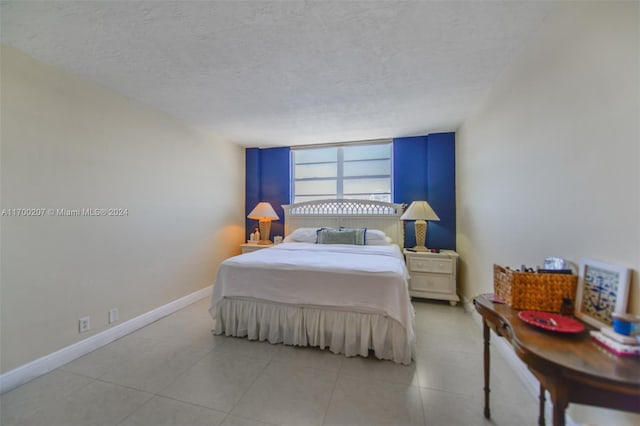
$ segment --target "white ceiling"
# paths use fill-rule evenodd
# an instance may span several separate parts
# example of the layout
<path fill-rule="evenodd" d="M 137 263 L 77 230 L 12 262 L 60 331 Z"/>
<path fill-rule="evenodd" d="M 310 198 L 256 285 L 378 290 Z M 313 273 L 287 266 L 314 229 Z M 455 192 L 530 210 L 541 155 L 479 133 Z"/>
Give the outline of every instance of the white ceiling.
<path fill-rule="evenodd" d="M 473 110 L 517 50 L 539 26 L 554 5 L 549 2 L 493 1 L 422 1 L 368 1 L 364 2 L 320 1 L 289 2 L 273 1 L 242 2 L 180 1 L 53 1 L 1 1 L 0 33 L 2 42 L 48 63 L 165 112 L 193 126 L 204 127 L 223 138 L 245 146 L 271 146 L 372 139 L 426 134 L 431 132 L 456 130 L 466 116 Z"/>

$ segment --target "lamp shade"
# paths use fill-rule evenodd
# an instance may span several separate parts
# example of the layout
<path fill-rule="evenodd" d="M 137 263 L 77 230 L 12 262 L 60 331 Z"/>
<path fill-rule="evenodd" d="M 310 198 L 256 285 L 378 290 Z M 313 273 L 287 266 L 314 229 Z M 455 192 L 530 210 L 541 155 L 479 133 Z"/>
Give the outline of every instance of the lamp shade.
<path fill-rule="evenodd" d="M 251 211 L 247 217 L 250 219 L 253 219 L 261 221 L 270 220 L 278 220 L 279 217 L 269 202 L 259 202 L 253 210 Z"/>
<path fill-rule="evenodd" d="M 439 221 L 440 219 L 431 207 L 426 201 L 413 201 L 409 207 L 400 218 L 402 220 L 424 220 Z"/>

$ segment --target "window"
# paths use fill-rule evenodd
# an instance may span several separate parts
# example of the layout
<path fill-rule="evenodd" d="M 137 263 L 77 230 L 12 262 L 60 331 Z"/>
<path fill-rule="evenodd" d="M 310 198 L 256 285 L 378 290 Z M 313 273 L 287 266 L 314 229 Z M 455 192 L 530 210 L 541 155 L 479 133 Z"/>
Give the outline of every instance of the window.
<path fill-rule="evenodd" d="M 391 192 L 392 146 L 390 141 L 371 143 L 357 143 L 315 147 L 292 148 L 292 198 L 294 203 L 320 199 L 361 199 L 391 202 L 392 196 Z"/>

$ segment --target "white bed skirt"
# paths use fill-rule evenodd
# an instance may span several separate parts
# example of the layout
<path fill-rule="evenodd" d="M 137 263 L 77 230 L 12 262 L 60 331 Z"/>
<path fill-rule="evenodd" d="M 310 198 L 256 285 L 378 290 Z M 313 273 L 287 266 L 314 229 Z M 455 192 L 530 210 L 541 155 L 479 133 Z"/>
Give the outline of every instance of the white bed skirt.
<path fill-rule="evenodd" d="M 371 348 L 377 358 L 391 360 L 397 363 L 410 364 L 415 354 L 415 343 L 413 335 L 392 318 L 380 314 L 348 312 L 317 307 L 295 306 L 255 300 L 225 298 L 219 302 L 215 314 L 215 322 L 214 334 L 224 334 L 228 336 L 246 337 L 250 340 L 268 341 L 273 344 L 280 343 L 297 346 L 312 346 L 351 356 L 359 355 L 367 357 Z"/>

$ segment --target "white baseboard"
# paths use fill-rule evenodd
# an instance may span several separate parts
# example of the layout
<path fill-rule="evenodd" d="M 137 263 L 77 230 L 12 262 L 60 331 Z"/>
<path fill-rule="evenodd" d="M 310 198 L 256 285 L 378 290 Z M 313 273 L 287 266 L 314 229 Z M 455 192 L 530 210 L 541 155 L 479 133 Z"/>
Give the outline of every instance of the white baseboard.
<path fill-rule="evenodd" d="M 521 381 L 530 394 L 537 399 L 539 395 L 539 382 L 529 371 L 526 366 L 517 356 L 510 345 L 505 339 L 498 336 L 492 331 L 490 340 L 493 346 L 498 350 L 500 354 L 514 371 L 516 375 Z M 475 322 L 482 328 L 482 317 L 475 310 L 472 314 Z"/>
<path fill-rule="evenodd" d="M 473 305 L 473 301 L 469 299 L 464 295 L 460 295 L 461 301 L 464 311 L 470 313 L 475 312 L 475 306 Z"/>
<path fill-rule="evenodd" d="M 538 401 L 539 395 L 539 382 L 528 369 L 524 363 L 518 358 L 510 344 L 505 339 L 498 336 L 492 331 L 490 341 L 500 354 L 505 360 L 523 384 L 529 393 Z M 482 327 L 482 316 L 476 312 L 473 302 L 463 296 L 463 304 L 466 311 L 471 313 L 474 320 L 481 330 Z M 553 407 L 547 391 L 545 399 L 545 417 L 547 420 L 552 419 L 552 411 Z M 565 422 L 566 426 L 580 426 L 580 424 L 574 422 L 569 415 L 565 412 Z"/>
<path fill-rule="evenodd" d="M 71 361 L 110 343 L 145 326 L 210 295 L 213 287 L 209 286 L 145 313 L 104 331 L 28 363 L 0 375 L 0 392 L 1 394 L 49 372 Z"/>

